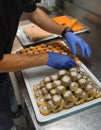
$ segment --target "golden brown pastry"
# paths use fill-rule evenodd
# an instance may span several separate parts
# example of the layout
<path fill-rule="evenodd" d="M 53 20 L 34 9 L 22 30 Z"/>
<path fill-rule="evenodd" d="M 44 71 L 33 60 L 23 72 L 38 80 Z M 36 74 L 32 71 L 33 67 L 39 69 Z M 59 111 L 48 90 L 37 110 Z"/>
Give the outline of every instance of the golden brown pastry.
<path fill-rule="evenodd" d="M 45 103 L 45 98 L 41 96 L 37 98 L 36 101 L 38 106 L 40 106 Z"/>
<path fill-rule="evenodd" d="M 55 85 L 51 82 L 52 83 L 47 83 L 46 85 L 46 89 L 49 90 L 53 89 Z"/>
<path fill-rule="evenodd" d="M 97 98 L 101 97 L 101 91 L 97 90 L 94 97 Z"/>
<path fill-rule="evenodd" d="M 58 95 L 59 94 L 60 95 L 65 93 L 66 91 L 66 87 L 62 86 L 64 85 L 60 85 L 56 87 L 56 91 Z"/>
<path fill-rule="evenodd" d="M 95 97 L 96 98 L 101 97 L 101 94 L 97 87 L 92 86 L 92 85 L 89 84 L 87 85 L 85 90 L 88 96 L 87 96 L 86 100 L 89 101 L 93 99 Z"/>
<path fill-rule="evenodd" d="M 86 89 L 85 88 L 87 84 L 87 80 L 84 78 L 79 79 L 78 81 L 80 88 Z"/>
<path fill-rule="evenodd" d="M 48 100 L 50 101 L 47 101 L 47 106 L 50 111 L 51 111 L 55 110 L 56 106 L 54 104 L 52 100 Z"/>
<path fill-rule="evenodd" d="M 65 75 L 68 74 L 67 70 L 63 69 L 61 70 L 59 70 L 58 73 L 60 78 Z"/>
<path fill-rule="evenodd" d="M 74 103 L 71 101 L 69 102 L 65 102 L 64 108 L 67 109 L 73 107 Z"/>
<path fill-rule="evenodd" d="M 56 94 L 57 93 L 55 89 L 51 89 L 50 92 L 50 93 L 52 96 Z"/>
<path fill-rule="evenodd" d="M 89 101 L 90 101 L 94 99 L 94 96 L 92 95 L 87 95 L 86 99 L 84 100 Z"/>
<path fill-rule="evenodd" d="M 80 98 L 82 99 L 76 101 L 75 104 L 75 105 L 79 105 L 83 103 L 84 103 L 84 99 Z"/>
<path fill-rule="evenodd" d="M 77 101 L 76 100 L 75 105 L 78 105 L 84 102 L 85 98 L 84 97 L 84 91 L 80 88 L 79 88 L 75 91 L 74 92 L 74 96 L 76 97 Z"/>
<path fill-rule="evenodd" d="M 66 75 L 62 77 L 61 80 L 63 86 L 70 86 L 71 81 L 71 77 L 67 75 Z"/>
<path fill-rule="evenodd" d="M 71 91 L 76 91 L 78 88 L 78 83 L 76 82 L 71 82 L 70 87 L 69 87 Z"/>
<path fill-rule="evenodd" d="M 34 92 L 35 97 L 37 98 L 41 96 L 42 96 L 42 91 L 40 90 L 38 90 Z"/>
<path fill-rule="evenodd" d="M 44 98 L 47 100 L 51 100 L 52 98 L 51 94 L 49 93 L 45 95 L 44 94 Z"/>
<path fill-rule="evenodd" d="M 43 87 L 41 90 L 43 95 L 48 94 L 48 89 L 47 91 L 46 87 Z"/>
<path fill-rule="evenodd" d="M 43 80 L 46 84 L 47 83 L 51 82 L 51 80 L 50 76 L 46 76 Z"/>
<path fill-rule="evenodd" d="M 74 99 L 72 92 L 69 90 L 68 90 L 63 94 L 63 98 L 66 102 L 69 101 L 73 101 Z"/>
<path fill-rule="evenodd" d="M 72 68 L 71 69 L 70 67 L 69 72 L 74 71 L 79 72 L 79 69 L 75 67 Z"/>
<path fill-rule="evenodd" d="M 55 106 L 60 105 L 62 101 L 62 97 L 59 95 L 53 95 L 52 100 Z"/>
<path fill-rule="evenodd" d="M 41 89 L 46 86 L 46 84 L 44 80 L 42 80 L 41 82 L 40 80 L 39 86 L 40 84 L 40 89 Z"/>
<path fill-rule="evenodd" d="M 40 113 L 45 116 L 49 114 L 50 112 L 50 111 L 47 106 L 47 104 L 42 104 L 39 108 Z"/>
<path fill-rule="evenodd" d="M 71 78 L 72 81 L 76 81 L 77 80 L 78 72 L 74 71 L 70 71 L 69 74 Z"/>
<path fill-rule="evenodd" d="M 56 80 L 52 82 L 54 83 L 56 87 L 60 85 L 61 85 L 62 81 L 61 83 L 61 80 Z"/>
<path fill-rule="evenodd" d="M 57 105 L 55 109 L 54 108 L 53 113 L 55 113 L 61 111 L 63 108 L 63 104 L 62 103 L 58 105 Z"/>
<path fill-rule="evenodd" d="M 51 80 L 54 81 L 58 80 L 58 74 L 57 73 L 55 74 L 50 75 Z"/>
<path fill-rule="evenodd" d="M 92 85 L 88 84 L 87 83 L 85 90 L 88 95 L 94 95 L 94 87 Z"/>
<path fill-rule="evenodd" d="M 82 74 L 78 73 L 77 77 L 77 81 L 78 80 L 82 78 Z"/>
<path fill-rule="evenodd" d="M 40 90 L 41 87 L 40 84 L 35 84 L 37 85 L 33 85 L 33 88 L 34 92 L 38 90 Z"/>
<path fill-rule="evenodd" d="M 83 90 L 80 88 L 79 88 L 75 91 L 74 92 L 74 96 L 77 98 L 82 98 L 83 96 Z"/>

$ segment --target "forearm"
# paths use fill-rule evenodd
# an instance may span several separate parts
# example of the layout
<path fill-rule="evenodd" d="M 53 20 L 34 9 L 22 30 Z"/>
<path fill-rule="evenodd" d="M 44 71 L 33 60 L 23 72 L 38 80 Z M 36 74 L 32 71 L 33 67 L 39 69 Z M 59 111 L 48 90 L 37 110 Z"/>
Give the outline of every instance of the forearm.
<path fill-rule="evenodd" d="M 61 35 L 61 34 L 64 29 L 64 27 L 60 25 L 55 22 L 46 14 L 38 8 L 33 12 L 32 13 L 28 13 L 28 17 L 30 21 L 36 24 L 43 29 L 49 32 L 56 34 Z"/>
<path fill-rule="evenodd" d="M 18 71 L 24 69 L 30 68 L 33 67 L 47 64 L 48 58 L 48 54 L 46 53 L 42 53 L 44 54 L 32 55 L 33 56 L 28 55 L 24 56 L 25 55 L 10 54 L 5 54 L 2 60 L 0 60 L 0 72 L 11 72 Z"/>

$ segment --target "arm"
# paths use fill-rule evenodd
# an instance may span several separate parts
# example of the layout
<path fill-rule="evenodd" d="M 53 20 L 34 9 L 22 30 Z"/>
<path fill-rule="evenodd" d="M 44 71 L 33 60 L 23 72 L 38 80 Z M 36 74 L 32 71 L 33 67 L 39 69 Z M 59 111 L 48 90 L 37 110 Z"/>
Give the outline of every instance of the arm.
<path fill-rule="evenodd" d="M 43 53 L 43 54 L 34 55 L 30 56 L 29 55 L 23 56 L 25 55 L 10 54 L 5 54 L 2 60 L 0 60 L 0 72 L 9 72 L 18 71 L 24 69 L 33 67 L 47 64 L 48 59 L 48 55 L 47 53 Z"/>
<path fill-rule="evenodd" d="M 20 70 L 29 68 L 37 66 L 46 65 L 47 65 L 56 69 L 71 69 L 69 68 L 74 67 L 76 66 L 76 62 L 68 56 L 61 54 L 49 52 L 50 53 L 45 53 L 36 55 L 28 56 L 30 55 L 23 56 L 25 55 L 9 54 L 4 55 L 3 61 L 2 59 L 0 62 L 0 72 L 11 72 L 18 71 Z"/>
<path fill-rule="evenodd" d="M 61 26 L 55 22 L 46 14 L 40 9 L 37 7 L 37 9 L 31 13 L 27 13 L 29 20 L 33 23 L 34 23 L 44 30 L 46 30 L 46 31 L 60 35 L 61 35 L 61 34 L 64 29 L 64 28 L 65 27 Z"/>

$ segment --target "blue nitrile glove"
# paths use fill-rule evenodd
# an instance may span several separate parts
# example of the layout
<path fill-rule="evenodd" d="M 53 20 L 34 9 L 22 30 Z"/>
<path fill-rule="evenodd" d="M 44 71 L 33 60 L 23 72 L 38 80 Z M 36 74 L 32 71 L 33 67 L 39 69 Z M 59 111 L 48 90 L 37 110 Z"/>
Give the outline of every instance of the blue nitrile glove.
<path fill-rule="evenodd" d="M 71 68 L 71 67 L 75 67 L 76 66 L 76 62 L 68 56 L 63 54 L 56 53 L 50 52 L 48 52 L 49 58 L 48 56 L 48 61 L 47 65 L 56 69 L 67 69 L 67 70 Z"/>
<path fill-rule="evenodd" d="M 86 53 L 89 58 L 91 54 L 91 51 L 87 43 L 81 38 L 71 32 L 67 32 L 69 33 L 66 33 L 64 37 L 65 37 L 66 40 L 70 46 L 72 52 L 75 57 L 76 53 L 76 45 L 77 45 L 81 48 L 82 52 L 82 57 L 86 56 L 85 55 Z"/>

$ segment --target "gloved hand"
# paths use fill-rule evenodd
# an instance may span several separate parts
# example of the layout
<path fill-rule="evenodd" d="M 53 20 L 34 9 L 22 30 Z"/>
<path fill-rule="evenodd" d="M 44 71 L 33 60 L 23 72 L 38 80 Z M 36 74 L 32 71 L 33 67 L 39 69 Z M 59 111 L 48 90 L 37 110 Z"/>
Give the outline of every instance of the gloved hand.
<path fill-rule="evenodd" d="M 75 57 L 76 53 L 76 45 L 77 45 L 81 48 L 82 52 L 82 56 L 83 58 L 86 53 L 88 57 L 91 55 L 91 51 L 87 43 L 82 39 L 76 35 L 71 32 L 67 32 L 69 33 L 66 33 L 64 37 L 65 37 L 66 40 L 70 46 L 72 52 Z"/>
<path fill-rule="evenodd" d="M 76 62 L 68 56 L 67 55 L 56 53 L 50 52 L 49 51 L 48 56 L 49 54 L 48 61 L 47 65 L 56 69 L 67 69 L 67 70 L 71 68 L 71 67 L 75 67 L 76 66 Z"/>

